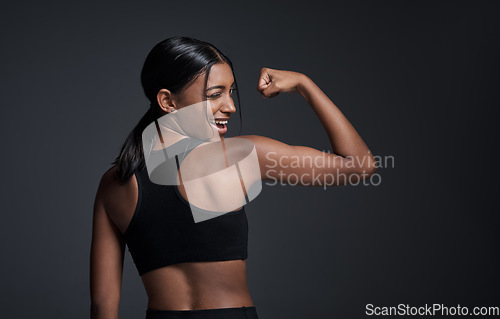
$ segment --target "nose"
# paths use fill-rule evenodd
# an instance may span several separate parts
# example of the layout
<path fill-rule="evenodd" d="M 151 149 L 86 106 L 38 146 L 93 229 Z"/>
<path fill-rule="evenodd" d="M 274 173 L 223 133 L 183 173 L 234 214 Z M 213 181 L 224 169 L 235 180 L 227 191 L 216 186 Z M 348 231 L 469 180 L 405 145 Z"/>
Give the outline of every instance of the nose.
<path fill-rule="evenodd" d="M 231 114 L 235 112 L 236 110 L 232 97 L 229 97 L 225 100 L 224 100 L 219 110 L 224 113 L 229 113 Z"/>

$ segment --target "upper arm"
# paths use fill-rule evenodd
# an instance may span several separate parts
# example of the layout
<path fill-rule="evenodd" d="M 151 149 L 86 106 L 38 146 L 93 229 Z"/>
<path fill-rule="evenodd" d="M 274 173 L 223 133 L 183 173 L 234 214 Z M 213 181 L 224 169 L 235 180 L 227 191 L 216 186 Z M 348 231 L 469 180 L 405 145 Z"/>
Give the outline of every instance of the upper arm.
<path fill-rule="evenodd" d="M 120 296 L 123 268 L 124 248 L 125 246 L 121 234 L 108 215 L 105 198 L 109 192 L 109 178 L 105 173 L 100 182 L 95 199 L 93 211 L 92 233 L 92 237 L 90 259 L 90 283 L 91 301 L 94 306 L 107 311 L 113 311 L 117 316 Z"/>
<path fill-rule="evenodd" d="M 348 158 L 332 153 L 325 152 L 306 146 L 297 146 L 291 145 L 266 137 L 254 135 L 239 136 L 248 139 L 254 143 L 258 157 L 262 180 L 273 180 L 275 183 L 308 186 L 322 186 L 341 185 L 358 183 L 360 180 L 369 176 L 374 173 L 373 164 L 373 158 L 370 153 L 364 158 Z"/>

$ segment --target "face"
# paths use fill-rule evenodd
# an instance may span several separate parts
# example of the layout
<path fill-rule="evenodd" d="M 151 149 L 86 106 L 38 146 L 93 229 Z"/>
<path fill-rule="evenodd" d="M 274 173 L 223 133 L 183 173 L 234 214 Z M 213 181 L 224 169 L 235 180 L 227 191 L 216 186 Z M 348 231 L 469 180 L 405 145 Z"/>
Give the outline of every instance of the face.
<path fill-rule="evenodd" d="M 233 99 L 233 92 L 235 91 L 234 78 L 230 66 L 226 63 L 216 63 L 211 68 L 207 84 L 207 89 L 205 92 L 205 75 L 200 76 L 181 92 L 177 94 L 171 94 L 168 90 L 164 89 L 160 90 L 159 95 L 160 105 L 167 113 L 172 107 L 179 109 L 197 103 L 201 102 L 206 99 L 210 101 L 213 114 L 219 134 L 222 135 L 227 132 L 227 122 L 231 116 L 236 110 Z"/>

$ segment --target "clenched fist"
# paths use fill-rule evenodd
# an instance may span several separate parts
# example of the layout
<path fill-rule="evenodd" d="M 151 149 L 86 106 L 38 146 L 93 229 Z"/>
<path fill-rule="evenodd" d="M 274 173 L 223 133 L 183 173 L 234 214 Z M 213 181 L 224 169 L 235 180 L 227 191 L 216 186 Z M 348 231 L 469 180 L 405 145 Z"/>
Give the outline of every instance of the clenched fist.
<path fill-rule="evenodd" d="M 267 98 L 271 98 L 277 95 L 281 92 L 297 92 L 300 84 L 304 77 L 304 74 L 292 71 L 280 70 L 272 69 L 264 67 L 261 70 L 259 79 L 257 89 L 263 96 Z"/>

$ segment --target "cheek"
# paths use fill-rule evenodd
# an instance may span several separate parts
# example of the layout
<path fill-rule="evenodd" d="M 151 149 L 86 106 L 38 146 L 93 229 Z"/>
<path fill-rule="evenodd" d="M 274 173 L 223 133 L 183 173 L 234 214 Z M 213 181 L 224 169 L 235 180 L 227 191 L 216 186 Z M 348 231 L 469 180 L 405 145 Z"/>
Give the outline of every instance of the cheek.
<path fill-rule="evenodd" d="M 212 104 L 210 104 L 212 111 L 213 115 L 214 114 L 217 112 L 219 108 L 217 103 L 211 102 L 210 103 Z"/>

